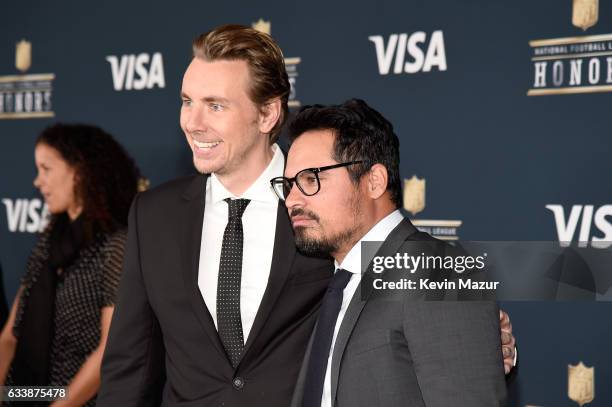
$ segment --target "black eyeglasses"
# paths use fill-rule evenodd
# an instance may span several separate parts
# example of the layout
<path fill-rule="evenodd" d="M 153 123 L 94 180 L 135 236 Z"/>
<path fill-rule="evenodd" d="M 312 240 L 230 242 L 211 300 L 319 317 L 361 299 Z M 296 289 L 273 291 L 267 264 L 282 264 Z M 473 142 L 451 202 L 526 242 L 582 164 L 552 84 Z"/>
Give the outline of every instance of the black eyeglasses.
<path fill-rule="evenodd" d="M 286 199 L 295 183 L 300 191 L 307 196 L 312 196 L 319 192 L 320 188 L 320 182 L 318 173 L 324 171 L 356 164 L 362 163 L 362 160 L 357 160 L 333 165 L 316 168 L 310 168 L 304 169 L 297 173 L 295 177 L 291 178 L 283 177 L 277 177 L 270 180 L 273 189 L 279 199 L 284 201 Z"/>

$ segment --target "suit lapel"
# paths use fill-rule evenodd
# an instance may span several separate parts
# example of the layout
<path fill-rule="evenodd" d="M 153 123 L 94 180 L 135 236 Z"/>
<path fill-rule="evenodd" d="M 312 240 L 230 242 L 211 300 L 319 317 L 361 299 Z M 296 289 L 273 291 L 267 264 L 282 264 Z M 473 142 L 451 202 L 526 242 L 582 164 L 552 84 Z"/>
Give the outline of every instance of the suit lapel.
<path fill-rule="evenodd" d="M 246 343 L 243 355 L 243 361 L 253 343 L 256 339 L 268 318 L 280 294 L 290 272 L 296 251 L 292 230 L 286 207 L 280 200 L 278 204 L 274 246 L 272 256 L 272 260 L 269 278 L 267 286 Z"/>
<path fill-rule="evenodd" d="M 332 357 L 331 376 L 331 392 L 332 406 L 335 405 L 341 361 L 347 344 L 356 323 L 373 289 L 372 283 L 373 275 L 369 272 L 362 274 L 362 279 L 353 296 L 350 302 L 341 324 L 335 343 Z M 417 232 L 417 229 L 412 225 L 408 219 L 404 219 L 399 224 L 389 235 L 376 254 L 376 256 L 385 256 L 394 255 L 409 236 Z"/>
<path fill-rule="evenodd" d="M 180 221 L 178 225 L 182 257 L 182 270 L 186 295 L 198 320 L 209 337 L 214 346 L 223 358 L 227 359 L 212 318 L 204 301 L 198 285 L 198 279 L 200 252 L 205 201 L 205 191 L 208 175 L 194 177 L 193 181 L 185 191 L 182 198 L 183 202 Z"/>

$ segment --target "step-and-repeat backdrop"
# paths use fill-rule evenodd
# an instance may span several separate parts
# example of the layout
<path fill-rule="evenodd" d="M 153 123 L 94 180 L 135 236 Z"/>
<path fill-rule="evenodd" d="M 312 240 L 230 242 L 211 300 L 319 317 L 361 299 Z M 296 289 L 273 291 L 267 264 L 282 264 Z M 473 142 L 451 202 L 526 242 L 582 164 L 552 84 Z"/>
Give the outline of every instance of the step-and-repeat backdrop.
<path fill-rule="evenodd" d="M 612 3 L 604 0 L 550 0 L 509 2 L 496 0 L 313 1 L 292 3 L 284 1 L 254 2 L 151 1 L 111 2 L 4 2 L 0 30 L 0 257 L 7 298 L 13 299 L 37 232 L 45 226 L 46 206 L 31 183 L 35 175 L 33 156 L 34 140 L 41 130 L 55 121 L 92 123 L 110 131 L 129 151 L 153 186 L 192 171 L 190 152 L 178 125 L 181 77 L 189 62 L 191 38 L 218 25 L 234 22 L 269 32 L 283 48 L 292 86 L 291 107 L 315 103 L 339 103 L 351 97 L 363 98 L 392 121 L 401 140 L 401 170 L 405 183 L 405 206 L 419 227 L 445 239 L 524 241 L 582 241 L 589 245 L 612 240 L 612 136 Z M 605 302 L 514 302 L 502 303 L 510 313 L 518 342 L 520 372 L 512 386 L 513 405 L 550 407 L 571 406 L 593 397 L 592 406 L 612 406 L 612 306 Z M 589 368 L 570 374 L 568 368 L 582 363 Z"/>

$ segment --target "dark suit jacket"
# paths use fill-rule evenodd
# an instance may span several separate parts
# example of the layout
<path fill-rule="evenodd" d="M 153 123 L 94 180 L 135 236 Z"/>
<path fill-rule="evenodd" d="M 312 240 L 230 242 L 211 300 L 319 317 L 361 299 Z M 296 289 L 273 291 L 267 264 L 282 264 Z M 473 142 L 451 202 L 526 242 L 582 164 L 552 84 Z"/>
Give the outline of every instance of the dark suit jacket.
<path fill-rule="evenodd" d="M 506 393 L 501 353 L 498 310 L 494 301 L 424 301 L 423 292 L 406 290 L 374 290 L 372 284 L 373 275 L 367 272 L 350 303 L 340 327 L 333 349 L 331 371 L 331 391 L 332 405 L 336 407 L 400 407 L 497 406 L 502 404 Z M 394 229 L 376 254 L 380 256 L 393 256 L 397 253 L 446 255 L 445 251 L 453 251 L 450 247 L 424 233 L 418 232 L 406 218 Z M 301 407 L 303 402 L 303 387 L 310 349 L 309 345 L 291 406 Z M 436 272 L 428 275 L 433 279 L 444 279 Z M 417 270 L 416 275 L 425 278 L 424 271 Z M 457 293 L 451 293 L 456 300 Z"/>
<path fill-rule="evenodd" d="M 206 176 L 199 175 L 171 182 L 137 196 L 130 211 L 128 239 L 120 290 L 102 366 L 102 381 L 97 406 L 120 407 L 158 405 L 164 383 L 163 406 L 256 406 L 285 407 L 289 404 L 303 355 L 314 324 L 322 295 L 333 272 L 333 266 L 329 259 L 316 259 L 303 256 L 296 251 L 287 209 L 279 202 L 272 264 L 268 284 L 245 347 L 242 360 L 237 368 L 233 369 L 224 351 L 211 316 L 202 297 L 197 281 L 204 209 Z"/>

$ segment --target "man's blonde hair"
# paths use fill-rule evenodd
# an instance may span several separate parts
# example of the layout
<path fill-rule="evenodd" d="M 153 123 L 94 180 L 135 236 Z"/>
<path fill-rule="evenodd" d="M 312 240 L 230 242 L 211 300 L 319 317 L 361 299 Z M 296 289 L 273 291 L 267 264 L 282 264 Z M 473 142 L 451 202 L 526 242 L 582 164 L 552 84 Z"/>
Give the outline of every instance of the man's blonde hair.
<path fill-rule="evenodd" d="M 279 98 L 281 102 L 281 113 L 279 119 L 270 132 L 270 143 L 275 143 L 280 134 L 282 127 L 288 116 L 288 101 L 290 90 L 290 85 L 284 62 L 282 51 L 270 35 L 242 25 L 223 25 L 209 32 L 202 34 L 195 38 L 192 45 L 193 57 L 203 59 L 207 61 L 224 60 L 243 60 L 247 62 L 251 78 L 251 86 L 249 92 L 250 99 L 261 109 L 267 103 L 273 99 Z"/>

